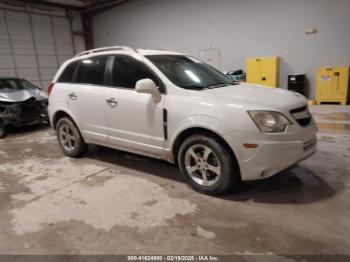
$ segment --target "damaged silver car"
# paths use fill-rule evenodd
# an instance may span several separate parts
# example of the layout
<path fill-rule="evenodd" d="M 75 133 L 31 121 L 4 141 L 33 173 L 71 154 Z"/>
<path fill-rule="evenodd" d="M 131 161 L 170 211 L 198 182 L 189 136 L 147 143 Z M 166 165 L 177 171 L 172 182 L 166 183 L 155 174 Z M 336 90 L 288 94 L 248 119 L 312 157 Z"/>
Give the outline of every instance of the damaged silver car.
<path fill-rule="evenodd" d="M 26 80 L 21 78 L 9 77 L 0 77 L 0 139 L 6 135 L 6 130 L 8 126 L 12 126 L 16 127 L 36 124 L 41 123 L 48 123 L 48 114 L 47 110 L 48 102 L 48 95 L 38 87 Z"/>

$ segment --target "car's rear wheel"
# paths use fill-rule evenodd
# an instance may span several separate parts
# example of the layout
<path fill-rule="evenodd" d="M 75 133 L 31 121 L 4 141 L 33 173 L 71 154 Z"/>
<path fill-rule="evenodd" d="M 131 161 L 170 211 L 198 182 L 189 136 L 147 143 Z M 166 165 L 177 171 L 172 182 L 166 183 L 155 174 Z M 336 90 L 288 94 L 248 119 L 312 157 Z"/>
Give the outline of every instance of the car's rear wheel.
<path fill-rule="evenodd" d="M 57 136 L 59 144 L 64 154 L 70 157 L 78 157 L 85 153 L 88 148 L 88 146 L 84 141 L 78 129 L 71 119 L 66 117 L 63 117 L 58 121 L 56 129 Z"/>
<path fill-rule="evenodd" d="M 186 139 L 180 147 L 178 157 L 178 161 L 180 168 L 182 174 L 188 183 L 196 190 L 203 193 L 213 195 L 221 194 L 229 190 L 239 179 L 239 171 L 236 162 L 226 147 L 217 140 L 205 135 L 195 135 Z"/>

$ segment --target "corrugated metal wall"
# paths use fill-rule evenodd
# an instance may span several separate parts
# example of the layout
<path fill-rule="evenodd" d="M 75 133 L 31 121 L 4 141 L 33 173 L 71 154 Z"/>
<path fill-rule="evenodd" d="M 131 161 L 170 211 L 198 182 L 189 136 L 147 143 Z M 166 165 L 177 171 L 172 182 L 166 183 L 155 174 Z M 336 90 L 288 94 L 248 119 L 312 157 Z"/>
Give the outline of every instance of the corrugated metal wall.
<path fill-rule="evenodd" d="M 23 77 L 46 90 L 46 88 L 56 72 L 60 64 L 74 55 L 74 48 L 71 27 L 68 18 L 24 12 L 5 10 L 0 9 L 0 76 L 14 76 Z"/>

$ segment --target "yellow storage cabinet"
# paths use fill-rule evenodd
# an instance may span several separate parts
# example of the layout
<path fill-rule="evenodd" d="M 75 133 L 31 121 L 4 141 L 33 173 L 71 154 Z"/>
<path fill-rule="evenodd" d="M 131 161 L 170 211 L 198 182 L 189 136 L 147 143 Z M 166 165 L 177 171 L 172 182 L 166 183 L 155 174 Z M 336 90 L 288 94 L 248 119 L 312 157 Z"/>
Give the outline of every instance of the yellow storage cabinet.
<path fill-rule="evenodd" d="M 247 58 L 246 63 L 246 83 L 261 84 L 270 87 L 278 87 L 279 62 L 279 57 L 255 57 L 253 58 Z"/>
<path fill-rule="evenodd" d="M 347 101 L 349 82 L 349 66 L 345 66 L 341 67 L 320 67 L 317 72 L 317 85 L 316 100 L 317 104 L 321 104 L 323 102 L 338 102 L 342 105 L 346 105 Z"/>

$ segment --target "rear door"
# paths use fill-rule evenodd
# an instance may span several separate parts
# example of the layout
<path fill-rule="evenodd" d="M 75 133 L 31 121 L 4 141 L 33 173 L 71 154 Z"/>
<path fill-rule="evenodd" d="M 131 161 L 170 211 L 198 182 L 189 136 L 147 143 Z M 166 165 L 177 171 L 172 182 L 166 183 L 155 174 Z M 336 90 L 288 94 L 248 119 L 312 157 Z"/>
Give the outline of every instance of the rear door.
<path fill-rule="evenodd" d="M 106 103 L 106 110 L 107 124 L 109 128 L 109 142 L 128 151 L 140 153 L 157 157 L 161 155 L 164 141 L 163 112 L 163 108 L 164 94 L 160 102 L 155 102 L 150 94 L 143 94 L 135 92 L 135 85 L 137 81 L 148 78 L 153 80 L 159 87 L 162 85 L 160 80 L 156 76 L 144 63 L 130 56 L 124 55 L 112 56 L 111 65 L 111 87 L 106 92 L 106 101 L 114 101 L 114 103 Z"/>
<path fill-rule="evenodd" d="M 74 84 L 71 85 L 71 89 L 68 95 L 68 104 L 72 114 L 77 118 L 78 126 L 84 137 L 88 142 L 93 143 L 94 141 L 106 143 L 108 139 L 108 133 L 105 114 L 105 99 L 106 87 L 104 86 L 105 82 L 106 67 L 108 59 L 108 56 L 96 56 L 86 59 L 80 60 L 74 75 L 73 80 Z"/>

